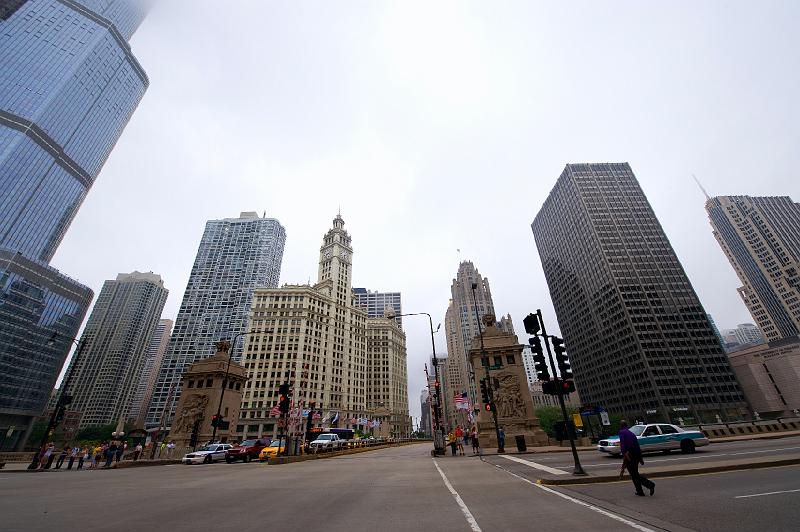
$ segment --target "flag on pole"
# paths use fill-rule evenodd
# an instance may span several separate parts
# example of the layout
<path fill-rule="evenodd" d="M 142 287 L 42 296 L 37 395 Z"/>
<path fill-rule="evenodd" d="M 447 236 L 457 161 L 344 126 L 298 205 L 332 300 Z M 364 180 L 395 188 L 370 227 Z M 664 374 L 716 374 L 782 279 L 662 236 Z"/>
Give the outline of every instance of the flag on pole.
<path fill-rule="evenodd" d="M 470 410 L 470 406 L 467 394 L 468 393 L 464 392 L 460 396 L 456 395 L 454 398 L 455 403 L 458 410 Z"/>
<path fill-rule="evenodd" d="M 281 413 L 278 405 L 276 404 L 270 411 L 269 416 L 272 417 L 279 417 Z"/>

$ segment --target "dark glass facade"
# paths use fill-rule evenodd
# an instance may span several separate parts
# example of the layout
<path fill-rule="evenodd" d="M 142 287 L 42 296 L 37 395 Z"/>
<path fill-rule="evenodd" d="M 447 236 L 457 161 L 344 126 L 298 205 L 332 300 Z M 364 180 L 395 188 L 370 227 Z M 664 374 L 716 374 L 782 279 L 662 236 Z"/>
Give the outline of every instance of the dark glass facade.
<path fill-rule="evenodd" d="M 606 407 L 609 411 L 640 419 L 689 423 L 737 417 L 746 413 L 747 406 L 722 347 L 693 288 L 628 163 L 611 164 L 568 164 L 533 222 L 532 228 L 561 330 L 563 334 L 582 401 Z"/>
<path fill-rule="evenodd" d="M 128 40 L 145 16 L 146 6 L 137 0 L 12 0 L 0 3 L 0 203 L 0 254 L 12 258 L 0 272 L 4 290 L 0 304 L 0 366 L 3 388 L 0 392 L 0 431 L 30 427 L 34 419 L 41 414 L 66 357 L 93 294 L 86 288 L 48 266 L 81 204 L 148 86 L 148 78 L 131 51 Z M 69 339 L 46 343 L 53 333 L 62 329 Z M 13 440 L 22 446 L 26 437 L 11 431 Z M 8 265 L 24 263 L 30 266 L 14 270 Z M 47 316 L 57 316 L 53 323 Z"/>
<path fill-rule="evenodd" d="M 0 434 L 5 436 L 11 428 L 11 435 L 3 439 L 1 450 L 12 450 L 21 442 L 31 421 L 42 414 L 68 351 L 74 344 L 69 340 L 75 337 L 93 296 L 89 288 L 79 284 L 49 267 L 28 259 L 19 253 L 0 250 Z"/>
<path fill-rule="evenodd" d="M 28 257 L 46 261 L 51 259 L 84 198 L 147 88 L 148 80 L 123 37 L 133 32 L 144 13 L 136 10 L 132 1 L 78 2 L 63 0 L 28 0 L 5 20 L 0 20 L 0 178 L 0 190 L 4 191 L 0 205 L 0 247 L 21 252 Z M 116 28 L 114 20 L 124 25 L 125 34 Z M 102 11 L 91 11 L 86 7 L 94 7 Z M 114 19 L 106 18 L 100 13 L 106 13 Z"/>

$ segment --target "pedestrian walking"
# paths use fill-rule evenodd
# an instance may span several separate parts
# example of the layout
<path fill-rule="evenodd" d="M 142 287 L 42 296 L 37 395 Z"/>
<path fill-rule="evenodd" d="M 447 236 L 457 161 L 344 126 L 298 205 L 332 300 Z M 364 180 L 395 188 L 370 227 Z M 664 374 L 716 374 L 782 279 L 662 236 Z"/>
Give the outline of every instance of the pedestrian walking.
<path fill-rule="evenodd" d="M 457 444 L 455 435 L 453 431 L 452 431 L 448 433 L 448 444 L 451 448 L 452 456 L 456 456 L 457 454 Z"/>
<path fill-rule="evenodd" d="M 499 449 L 503 449 L 505 445 L 505 433 L 503 428 L 499 426 L 498 433 L 498 447 Z"/>
<path fill-rule="evenodd" d="M 84 447 L 80 450 L 77 468 L 77 470 L 82 470 L 84 463 L 89 457 L 89 452 L 90 452 L 88 447 Z"/>
<path fill-rule="evenodd" d="M 49 443 L 44 455 L 42 463 L 42 469 L 48 469 L 50 468 L 55 457 L 55 447 L 53 443 Z"/>
<path fill-rule="evenodd" d="M 456 439 L 456 443 L 459 455 L 464 455 L 464 450 L 463 441 L 464 433 L 463 429 L 459 426 L 457 426 L 454 433 Z"/>
<path fill-rule="evenodd" d="M 117 445 L 117 449 L 115 451 L 115 461 L 118 463 L 121 459 L 123 455 L 125 450 L 126 444 L 122 442 L 117 442 L 116 445 Z"/>
<path fill-rule="evenodd" d="M 141 455 L 143 448 L 141 444 L 142 443 L 137 443 L 137 444 L 134 451 L 134 456 L 133 460 L 136 461 L 138 460 L 140 455 Z"/>
<path fill-rule="evenodd" d="M 105 454 L 105 458 L 106 462 L 105 463 L 104 468 L 110 468 L 113 460 L 118 448 L 116 442 L 112 441 L 110 445 L 106 449 Z"/>
<path fill-rule="evenodd" d="M 471 435 L 473 452 L 474 454 L 478 454 L 479 450 L 479 444 L 477 428 L 473 427 L 471 431 Z"/>
<path fill-rule="evenodd" d="M 173 451 L 175 447 L 175 444 L 173 440 L 171 440 L 167 445 L 167 457 L 170 458 L 171 458 Z"/>
<path fill-rule="evenodd" d="M 59 453 L 58 458 L 56 461 L 55 469 L 60 469 L 67 456 L 70 451 L 70 447 L 65 447 L 67 448 L 63 448 L 61 452 Z"/>
<path fill-rule="evenodd" d="M 648 489 L 650 494 L 653 497 L 655 489 L 655 483 L 640 474 L 638 470 L 639 465 L 644 464 L 640 446 L 636 435 L 631 432 L 626 421 L 622 420 L 620 424 L 619 438 L 620 444 L 620 450 L 623 456 L 623 462 L 619 478 L 623 477 L 626 468 L 630 475 L 635 488 L 635 494 L 638 496 L 645 496 L 642 486 Z"/>
<path fill-rule="evenodd" d="M 71 470 L 76 459 L 78 455 L 79 450 L 77 446 L 76 446 L 71 449 L 71 451 L 69 457 L 69 461 L 68 463 L 67 470 Z"/>
<path fill-rule="evenodd" d="M 96 469 L 99 460 L 102 458 L 103 448 L 100 444 L 94 447 L 91 456 L 91 464 L 90 469 Z"/>

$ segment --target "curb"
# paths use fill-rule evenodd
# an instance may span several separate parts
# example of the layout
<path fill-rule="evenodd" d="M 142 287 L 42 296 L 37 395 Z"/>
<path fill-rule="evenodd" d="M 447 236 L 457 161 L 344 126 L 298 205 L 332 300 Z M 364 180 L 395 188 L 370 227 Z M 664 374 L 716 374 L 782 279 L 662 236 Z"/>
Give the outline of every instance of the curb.
<path fill-rule="evenodd" d="M 180 459 L 171 459 L 169 460 L 151 460 L 127 461 L 117 463 L 110 468 L 98 467 L 94 470 L 98 471 L 105 470 L 128 469 L 133 468 L 159 466 L 178 464 L 182 463 Z M 0 468 L 0 474 L 21 473 L 31 474 L 40 473 L 57 473 L 70 471 L 66 469 L 38 469 L 34 470 L 22 469 L 10 469 Z M 88 467 L 82 470 L 89 471 Z M 76 468 L 72 471 L 78 471 Z"/>
<path fill-rule="evenodd" d="M 406 442 L 395 444 L 376 445 L 368 447 L 347 449 L 342 451 L 337 451 L 312 454 L 306 454 L 295 456 L 290 456 L 271 458 L 266 462 L 270 465 L 280 465 L 320 459 L 332 458 L 367 452 L 401 446 L 414 445 L 418 443 L 431 443 L 426 441 L 418 442 Z"/>
<path fill-rule="evenodd" d="M 800 464 L 800 458 L 790 458 L 766 462 L 754 462 L 733 464 L 729 464 L 689 469 L 670 470 L 652 471 L 647 473 L 647 478 L 662 478 L 676 476 L 686 476 L 699 474 L 743 470 L 757 469 Z M 537 481 L 538 484 L 559 486 L 568 485 L 603 483 L 616 482 L 629 479 L 620 479 L 619 475 L 605 475 L 601 476 L 574 477 L 564 479 L 556 478 L 542 478 Z"/>

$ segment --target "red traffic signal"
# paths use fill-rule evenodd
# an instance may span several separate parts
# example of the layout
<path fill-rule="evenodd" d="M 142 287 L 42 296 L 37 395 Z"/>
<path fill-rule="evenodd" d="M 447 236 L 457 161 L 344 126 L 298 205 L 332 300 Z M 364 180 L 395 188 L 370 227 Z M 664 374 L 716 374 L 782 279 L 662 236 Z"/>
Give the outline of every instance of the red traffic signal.
<path fill-rule="evenodd" d="M 495 411 L 495 407 L 494 403 L 486 403 L 485 406 L 486 411 L 491 412 Z"/>

